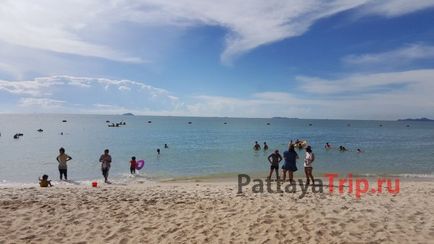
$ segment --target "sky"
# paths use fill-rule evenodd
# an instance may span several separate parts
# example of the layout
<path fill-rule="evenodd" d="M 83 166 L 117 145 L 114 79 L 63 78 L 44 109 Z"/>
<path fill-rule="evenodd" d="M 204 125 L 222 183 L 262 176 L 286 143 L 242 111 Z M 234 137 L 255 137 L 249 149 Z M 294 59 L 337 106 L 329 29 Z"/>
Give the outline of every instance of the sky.
<path fill-rule="evenodd" d="M 274 117 L 344 119 L 392 119 L 415 117 L 434 117 L 434 0 L 391 0 L 385 1 L 363 0 L 220 0 L 176 0 L 34 0 L 3 0 L 0 6 L 0 113 L 36 113 L 119 114 L 129 112 L 141 115 L 244 117 Z"/>

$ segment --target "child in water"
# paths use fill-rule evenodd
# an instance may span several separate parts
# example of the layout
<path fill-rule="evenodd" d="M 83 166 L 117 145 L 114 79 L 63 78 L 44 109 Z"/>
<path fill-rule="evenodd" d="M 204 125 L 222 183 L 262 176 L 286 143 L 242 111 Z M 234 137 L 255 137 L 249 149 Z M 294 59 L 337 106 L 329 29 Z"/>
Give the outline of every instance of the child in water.
<path fill-rule="evenodd" d="M 133 156 L 131 159 L 130 164 L 130 170 L 131 174 L 135 174 L 136 172 L 137 163 L 136 161 L 136 157 Z"/>
<path fill-rule="evenodd" d="M 42 176 L 42 180 L 40 177 L 39 181 L 40 187 L 46 187 L 51 186 L 49 187 L 54 186 L 52 185 L 50 180 L 48 180 L 48 175 L 43 174 L 45 175 Z"/>

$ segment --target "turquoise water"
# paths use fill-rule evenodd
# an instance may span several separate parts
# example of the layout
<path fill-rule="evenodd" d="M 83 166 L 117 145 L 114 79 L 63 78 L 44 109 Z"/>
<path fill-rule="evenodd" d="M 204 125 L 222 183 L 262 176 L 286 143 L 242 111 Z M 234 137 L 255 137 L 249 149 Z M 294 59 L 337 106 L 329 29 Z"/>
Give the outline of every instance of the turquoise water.
<path fill-rule="evenodd" d="M 235 175 L 239 173 L 266 174 L 268 167 L 266 159 L 271 150 L 276 148 L 283 152 L 286 148 L 289 140 L 298 138 L 308 140 L 316 155 L 314 165 L 315 173 L 330 172 L 361 174 L 413 174 L 432 175 L 434 171 L 434 123 L 426 122 L 325 120 L 281 119 L 213 118 L 130 116 L 74 115 L 0 115 L 0 182 L 34 182 L 44 172 L 54 179 L 58 179 L 56 156 L 60 147 L 64 147 L 73 160 L 69 162 L 68 174 L 70 179 L 79 180 L 101 179 L 98 160 L 105 147 L 109 149 L 113 159 L 111 176 L 118 178 L 127 177 L 129 170 L 129 160 L 132 155 L 147 162 L 140 174 L 145 177 L 162 179 L 182 177 L 226 175 Z M 267 142 L 271 149 L 267 152 L 253 152 L 252 148 L 254 141 Z M 323 147 L 326 141 L 336 147 L 343 145 L 351 150 L 343 153 L 335 149 L 326 151 Z M 108 128 L 106 120 L 114 122 L 126 121 L 126 125 L 118 128 Z M 20 132 L 25 135 L 19 139 L 13 139 L 13 135 Z M 360 154 L 356 153 L 356 148 L 360 148 L 365 152 Z M 156 152 L 157 147 L 161 149 L 160 157 Z M 169 145 L 169 149 L 164 149 L 165 142 Z M 302 169 L 301 159 L 297 166 Z M 44 129 L 42 133 L 36 131 L 40 128 Z M 67 123 L 61 123 L 65 118 Z M 303 174 L 299 169 L 298 174 Z"/>

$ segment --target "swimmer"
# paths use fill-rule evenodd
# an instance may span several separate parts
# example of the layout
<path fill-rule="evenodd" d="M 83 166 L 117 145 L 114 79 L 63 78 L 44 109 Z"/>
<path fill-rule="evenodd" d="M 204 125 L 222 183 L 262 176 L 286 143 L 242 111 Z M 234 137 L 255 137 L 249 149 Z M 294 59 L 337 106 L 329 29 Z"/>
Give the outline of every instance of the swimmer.
<path fill-rule="evenodd" d="M 157 148 L 157 154 L 160 155 L 160 150 L 161 149 Z"/>
<path fill-rule="evenodd" d="M 265 151 L 268 150 L 269 147 L 268 146 L 266 142 L 264 142 L 263 150 Z"/>
<path fill-rule="evenodd" d="M 331 146 L 328 141 L 325 145 L 325 149 L 330 149 L 331 147 Z"/>
<path fill-rule="evenodd" d="M 341 152 L 346 151 L 348 150 L 344 147 L 345 146 L 340 145 L 342 146 L 339 146 L 339 151 L 343 151 Z"/>
<path fill-rule="evenodd" d="M 164 148 L 167 148 L 165 149 L 169 148 L 167 144 L 164 144 Z"/>
<path fill-rule="evenodd" d="M 261 146 L 257 143 L 259 142 L 255 141 L 255 145 L 253 147 L 254 150 L 257 151 L 261 149 Z"/>
<path fill-rule="evenodd" d="M 357 153 L 363 153 L 363 151 L 362 150 L 358 148 L 357 151 Z"/>

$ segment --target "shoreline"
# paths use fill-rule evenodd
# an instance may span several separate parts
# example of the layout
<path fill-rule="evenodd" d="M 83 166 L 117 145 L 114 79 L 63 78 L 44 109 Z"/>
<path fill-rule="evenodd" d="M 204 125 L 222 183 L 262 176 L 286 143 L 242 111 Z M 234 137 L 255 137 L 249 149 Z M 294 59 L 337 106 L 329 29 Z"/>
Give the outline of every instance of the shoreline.
<path fill-rule="evenodd" d="M 189 176 L 153 178 L 143 175 L 129 176 L 125 177 L 115 176 L 110 179 L 117 185 L 129 185 L 137 183 L 146 182 L 159 183 L 163 184 L 168 183 L 221 183 L 219 182 L 228 183 L 236 183 L 238 179 L 238 175 L 246 173 L 225 173 L 223 174 L 201 176 Z M 434 182 L 434 175 L 428 174 L 380 174 L 376 175 L 372 174 L 352 174 L 353 178 L 364 178 L 369 180 L 367 181 L 375 181 L 382 178 L 398 178 L 402 181 L 409 182 Z M 97 181 L 99 185 L 105 185 L 102 178 L 78 180 L 59 181 L 58 179 L 53 179 L 49 178 L 55 185 L 70 186 L 90 186 L 93 181 Z M 39 187 L 38 181 L 30 182 L 10 182 L 4 181 L 0 183 L 0 188 L 6 188 L 11 187 L 15 188 L 24 187 Z M 251 174 L 247 174 L 253 179 L 257 179 L 266 180 L 266 170 L 261 174 L 257 173 Z M 322 173 L 314 174 L 316 179 L 320 179 L 325 183 L 329 181 Z M 294 180 L 306 180 L 304 175 L 294 175 Z M 344 178 L 348 176 L 348 174 L 338 173 L 339 177 Z M 271 181 L 275 181 L 275 176 L 274 174 Z"/>

